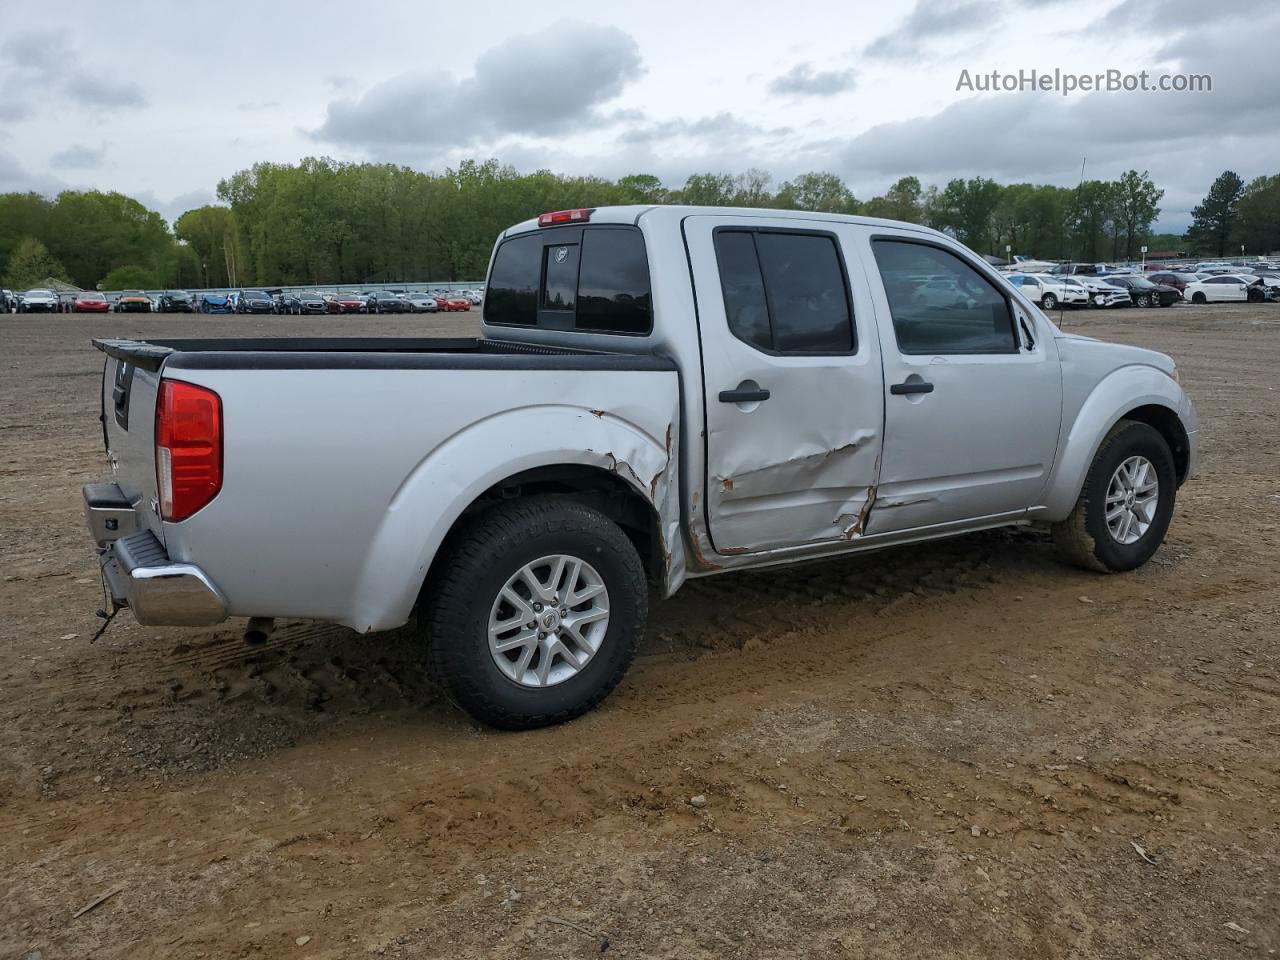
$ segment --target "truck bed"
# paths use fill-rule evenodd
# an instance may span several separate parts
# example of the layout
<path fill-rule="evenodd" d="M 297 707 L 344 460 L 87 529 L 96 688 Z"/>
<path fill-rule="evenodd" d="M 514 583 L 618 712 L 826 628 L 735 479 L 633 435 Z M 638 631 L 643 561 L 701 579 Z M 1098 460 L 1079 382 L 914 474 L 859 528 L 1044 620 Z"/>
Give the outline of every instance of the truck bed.
<path fill-rule="evenodd" d="M 678 441 L 680 390 L 676 365 L 668 357 L 548 346 L 482 338 L 279 338 L 101 339 L 92 341 L 106 355 L 101 406 L 104 436 L 113 465 L 111 479 L 131 508 L 130 528 L 155 536 L 170 564 L 196 566 L 216 587 L 230 616 L 289 616 L 334 621 L 363 631 L 397 626 L 406 621 L 433 556 L 453 523 L 476 498 L 511 476 L 546 467 L 589 467 L 616 476 L 659 510 L 673 537 L 680 513 L 673 452 Z M 160 386 L 167 378 L 205 389 L 219 396 L 222 471 L 219 492 L 194 514 L 174 523 L 159 516 L 155 413 Z"/>
<path fill-rule="evenodd" d="M 455 338 L 331 337 L 309 338 L 266 337 L 260 338 L 93 339 L 92 344 L 107 355 L 146 370 L 157 371 L 162 365 L 170 369 L 401 369 L 622 370 L 663 371 L 676 369 L 673 361 L 651 354 L 593 351 L 486 338 Z"/>

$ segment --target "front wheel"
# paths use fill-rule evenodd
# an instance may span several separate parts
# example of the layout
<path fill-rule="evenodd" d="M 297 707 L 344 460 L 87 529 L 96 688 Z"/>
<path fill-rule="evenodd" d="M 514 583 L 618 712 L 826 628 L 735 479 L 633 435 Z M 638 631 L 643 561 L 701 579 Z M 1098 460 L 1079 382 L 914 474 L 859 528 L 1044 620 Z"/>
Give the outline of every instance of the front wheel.
<path fill-rule="evenodd" d="M 1207 303 L 1207 296 L 1202 292 L 1195 292 L 1192 297 L 1193 303 L 1202 305 Z"/>
<path fill-rule="evenodd" d="M 505 502 L 483 513 L 461 536 L 445 560 L 444 572 L 430 584 L 429 653 L 432 669 L 454 702 L 482 722 L 505 729 L 527 729 L 568 721 L 595 707 L 615 688 L 631 663 L 647 614 L 647 585 L 641 561 L 629 538 L 608 516 L 581 503 L 559 496 Z"/>
<path fill-rule="evenodd" d="M 1088 472 L 1077 503 L 1067 519 L 1053 525 L 1053 538 L 1061 557 L 1077 565 L 1103 572 L 1119 572 L 1135 569 L 1150 559 L 1162 542 L 1172 515 L 1177 484 L 1174 460 L 1165 438 L 1149 424 L 1121 419 L 1106 435 Z"/>
<path fill-rule="evenodd" d="M 1043 296 L 1041 304 L 1043 310 L 1049 311 L 1054 309 L 1057 304 L 1057 297 L 1051 293 L 1047 293 Z"/>
<path fill-rule="evenodd" d="M 1137 297 L 1136 302 L 1139 307 L 1150 307 L 1153 302 L 1149 294 L 1142 294 Z"/>

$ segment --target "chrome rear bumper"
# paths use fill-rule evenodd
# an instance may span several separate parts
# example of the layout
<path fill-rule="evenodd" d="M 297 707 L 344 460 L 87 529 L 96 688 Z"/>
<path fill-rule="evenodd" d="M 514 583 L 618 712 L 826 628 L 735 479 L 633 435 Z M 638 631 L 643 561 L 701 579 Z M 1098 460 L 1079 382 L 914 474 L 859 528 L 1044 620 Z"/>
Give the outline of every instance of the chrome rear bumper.
<path fill-rule="evenodd" d="M 103 578 L 116 603 L 130 609 L 139 624 L 151 626 L 169 625 L 196 626 L 216 624 L 228 618 L 228 606 L 225 598 L 208 576 L 197 565 L 171 561 L 162 543 L 148 530 L 137 530 L 137 516 L 114 484 L 93 484 L 85 487 L 86 517 L 97 544 Z"/>

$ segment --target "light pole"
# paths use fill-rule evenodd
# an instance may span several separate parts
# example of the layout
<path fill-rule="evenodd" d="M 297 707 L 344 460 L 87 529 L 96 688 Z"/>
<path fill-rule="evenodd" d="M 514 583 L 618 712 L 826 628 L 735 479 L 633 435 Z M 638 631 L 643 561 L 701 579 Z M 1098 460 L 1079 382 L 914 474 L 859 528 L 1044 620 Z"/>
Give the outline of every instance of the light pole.
<path fill-rule="evenodd" d="M 1142 259 L 1142 268 L 1145 272 L 1145 257 L 1148 251 L 1148 246 L 1143 244 L 1140 248 Z"/>

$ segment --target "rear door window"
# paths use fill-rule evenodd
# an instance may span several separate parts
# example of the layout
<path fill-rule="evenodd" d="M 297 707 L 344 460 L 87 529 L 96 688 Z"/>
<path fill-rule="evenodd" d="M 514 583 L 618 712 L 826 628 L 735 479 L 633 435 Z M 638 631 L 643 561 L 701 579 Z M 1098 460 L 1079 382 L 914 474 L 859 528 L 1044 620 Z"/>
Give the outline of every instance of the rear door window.
<path fill-rule="evenodd" d="M 495 256 L 484 304 L 484 317 L 487 324 L 534 326 L 549 329 L 637 335 L 648 334 L 652 328 L 652 298 L 644 237 L 637 228 L 624 225 L 556 227 L 504 240 Z"/>
<path fill-rule="evenodd" d="M 784 231 L 723 229 L 715 232 L 715 245 L 729 329 L 736 337 L 764 351 L 782 354 L 845 354 L 854 352 L 853 318 L 848 286 L 837 242 L 831 234 Z"/>

